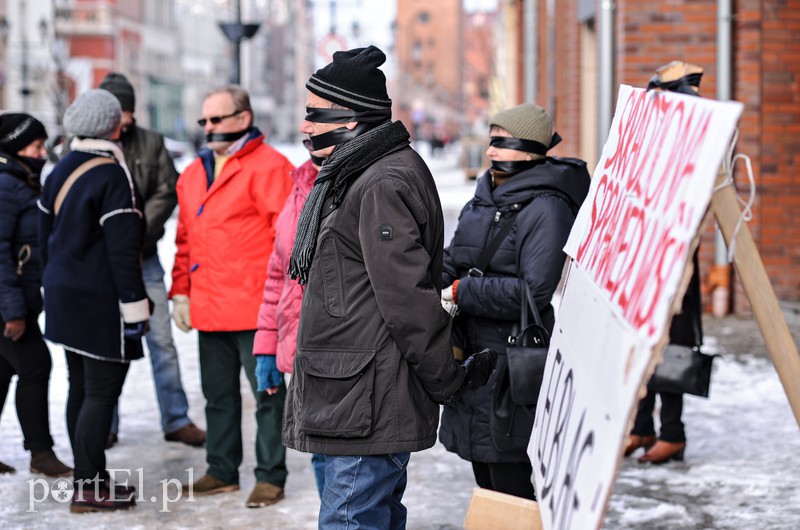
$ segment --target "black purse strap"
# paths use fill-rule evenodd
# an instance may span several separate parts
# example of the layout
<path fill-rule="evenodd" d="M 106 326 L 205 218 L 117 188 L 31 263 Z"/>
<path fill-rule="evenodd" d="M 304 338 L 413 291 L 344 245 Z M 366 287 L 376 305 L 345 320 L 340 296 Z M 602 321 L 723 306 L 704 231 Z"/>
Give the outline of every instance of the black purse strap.
<path fill-rule="evenodd" d="M 479 257 L 475 265 L 468 272 L 468 276 L 477 277 L 483 277 L 491 259 L 497 251 L 500 245 L 510 232 L 514 225 L 516 220 L 516 215 L 520 210 L 510 212 L 514 214 L 510 220 L 506 223 L 485 248 Z"/>
<path fill-rule="evenodd" d="M 543 328 L 543 324 L 541 319 L 529 286 L 524 280 L 520 280 L 522 287 L 522 294 L 523 300 L 520 306 L 521 308 L 520 324 L 521 326 L 520 331 L 524 332 L 528 325 L 528 308 L 533 315 L 535 324 Z"/>
<path fill-rule="evenodd" d="M 535 338 L 534 343 L 539 346 L 546 347 L 549 345 L 550 337 L 548 332 L 544 327 L 529 286 L 524 280 L 520 279 L 520 283 L 522 287 L 522 300 L 520 306 L 520 327 L 518 331 L 514 330 L 508 340 L 508 345 L 528 346 L 528 332 L 531 331 Z M 528 310 L 533 315 L 535 326 L 528 326 Z"/>

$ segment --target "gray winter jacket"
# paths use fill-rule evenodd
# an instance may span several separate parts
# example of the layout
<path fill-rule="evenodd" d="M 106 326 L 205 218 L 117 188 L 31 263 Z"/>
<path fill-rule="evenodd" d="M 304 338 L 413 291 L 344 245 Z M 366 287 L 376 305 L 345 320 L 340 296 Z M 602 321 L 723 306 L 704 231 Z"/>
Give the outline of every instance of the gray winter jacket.
<path fill-rule="evenodd" d="M 443 222 L 441 206 L 430 171 L 415 151 L 403 144 L 372 164 L 352 183 L 338 209 L 325 204 L 314 259 L 303 299 L 297 351 L 285 406 L 283 442 L 287 447 L 309 452 L 340 455 L 370 455 L 423 450 L 435 445 L 440 403 L 453 394 L 462 384 L 464 374 L 454 359 L 449 343 L 450 318 L 440 305 L 443 246 Z"/>

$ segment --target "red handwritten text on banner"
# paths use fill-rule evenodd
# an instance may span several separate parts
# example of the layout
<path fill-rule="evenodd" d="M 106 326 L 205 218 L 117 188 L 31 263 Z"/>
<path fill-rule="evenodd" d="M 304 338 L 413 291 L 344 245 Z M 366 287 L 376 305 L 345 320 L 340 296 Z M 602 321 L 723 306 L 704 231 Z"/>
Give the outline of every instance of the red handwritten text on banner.
<path fill-rule="evenodd" d="M 616 133 L 618 139 L 595 177 L 600 179 L 593 200 L 588 228 L 577 249 L 576 261 L 620 309 L 625 320 L 648 335 L 656 333 L 655 311 L 668 277 L 685 264 L 687 249 L 686 233 L 693 230 L 691 198 L 687 196 L 688 184 L 696 170 L 697 160 L 709 129 L 711 112 L 703 107 L 688 105 L 684 99 L 659 97 L 657 93 L 634 91 L 619 103 L 623 105 Z"/>

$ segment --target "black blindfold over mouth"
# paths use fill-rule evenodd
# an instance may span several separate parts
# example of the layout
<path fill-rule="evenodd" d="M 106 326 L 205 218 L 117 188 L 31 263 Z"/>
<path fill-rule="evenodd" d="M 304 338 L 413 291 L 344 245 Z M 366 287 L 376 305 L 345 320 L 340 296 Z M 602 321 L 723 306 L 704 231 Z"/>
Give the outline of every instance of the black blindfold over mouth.
<path fill-rule="evenodd" d="M 562 139 L 558 133 L 554 133 L 549 146 L 536 141 L 522 139 L 513 137 L 493 136 L 490 139 L 490 146 L 498 148 L 510 149 L 525 152 L 542 155 L 546 155 L 547 151 L 560 143 Z"/>
<path fill-rule="evenodd" d="M 381 109 L 365 111 L 357 111 L 346 109 L 312 108 L 306 107 L 307 114 L 305 120 L 316 123 L 346 123 L 351 122 L 374 123 L 383 123 L 391 120 L 391 109 Z"/>

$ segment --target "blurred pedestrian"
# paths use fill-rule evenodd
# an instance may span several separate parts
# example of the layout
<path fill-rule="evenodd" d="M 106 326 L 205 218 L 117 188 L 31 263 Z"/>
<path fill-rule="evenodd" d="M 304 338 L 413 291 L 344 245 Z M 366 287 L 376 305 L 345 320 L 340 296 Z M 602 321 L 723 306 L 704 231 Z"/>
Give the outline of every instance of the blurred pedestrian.
<path fill-rule="evenodd" d="M 121 109 L 117 98 L 103 89 L 94 89 L 80 95 L 65 111 L 64 127 L 73 138 L 69 153 L 56 165 L 46 181 L 39 205 L 41 210 L 39 239 L 42 252 L 44 297 L 46 308 L 45 338 L 64 347 L 69 377 L 69 394 L 67 404 L 67 425 L 75 461 L 75 494 L 72 500 L 71 512 L 105 511 L 126 509 L 135 505 L 134 488 L 113 484 L 106 468 L 105 447 L 114 411 L 131 361 L 143 357 L 142 340 L 150 313 L 141 267 L 142 241 L 146 226 L 140 196 L 128 169 L 122 151 L 116 143 L 121 128 Z"/>
<path fill-rule="evenodd" d="M 52 477 L 71 476 L 72 469 L 59 460 L 52 449 L 54 445 L 49 424 L 48 389 L 52 362 L 50 353 L 42 337 L 38 322 L 38 316 L 42 310 L 40 253 L 37 234 L 38 212 L 36 202 L 41 192 L 40 174 L 46 160 L 45 142 L 47 135 L 45 128 L 39 120 L 25 113 L 8 113 L 0 115 L 0 329 L 4 330 L 0 342 L 0 411 L 4 403 L 12 375 L 17 375 L 15 405 L 24 440 L 24 449 L 31 452 L 30 471 Z M 0 473 L 15 472 L 12 467 L 0 462 Z"/>
<path fill-rule="evenodd" d="M 450 319 L 439 304 L 443 234 L 442 210 L 432 175 L 418 154 L 409 147 L 409 134 L 401 122 L 391 122 L 391 105 L 383 72 L 378 67 L 385 62 L 385 53 L 373 46 L 334 53 L 333 62 L 314 73 L 307 83 L 307 115 L 299 130 L 310 137 L 315 155 L 327 156 L 301 213 L 290 263 L 290 275 L 307 286 L 303 294 L 296 354 L 285 410 L 283 440 L 286 447 L 325 455 L 325 477 L 319 517 L 319 528 L 405 528 L 406 510 L 402 503 L 410 452 L 429 448 L 435 443 L 440 404 L 466 385 L 483 385 L 494 365 L 493 352 L 476 353 L 462 368 L 454 361 L 449 344 Z"/>
<path fill-rule="evenodd" d="M 181 442 L 191 446 L 202 446 L 205 441 L 205 432 L 197 427 L 188 416 L 188 402 L 181 380 L 178 353 L 173 340 L 167 294 L 163 278 L 164 272 L 157 251 L 158 240 L 165 234 L 164 225 L 171 215 L 177 203 L 175 188 L 178 175 L 164 143 L 164 137 L 158 133 L 139 126 L 134 118 L 135 104 L 135 93 L 133 87 L 123 74 L 111 72 L 102 81 L 99 86 L 115 95 L 119 101 L 122 109 L 122 127 L 119 140 L 130 172 L 143 198 L 147 229 L 144 237 L 142 266 L 147 297 L 153 302 L 153 310 L 149 323 L 150 329 L 145 335 L 161 417 L 161 425 L 166 441 Z M 113 445 L 118 435 L 119 414 L 116 408 L 108 444 Z"/>
<path fill-rule="evenodd" d="M 550 333 L 555 323 L 551 300 L 561 277 L 566 258 L 563 249 L 578 209 L 587 195 L 590 181 L 585 162 L 577 159 L 551 157 L 546 154 L 558 141 L 551 117 L 539 106 L 527 103 L 497 113 L 490 120 L 490 146 L 486 152 L 492 166 L 478 179 L 475 195 L 462 210 L 455 233 L 444 255 L 442 305 L 457 315 L 458 346 L 471 350 L 491 348 L 500 352 L 497 369 L 488 385 L 462 394 L 444 408 L 439 436 L 446 449 L 471 462 L 477 486 L 529 499 L 536 499 L 532 481 L 532 465 L 525 449 L 499 450 L 493 442 L 490 424 L 492 387 L 507 365 L 505 349 L 519 322 L 521 304 L 527 304 L 523 282 L 528 286 L 545 327 Z"/>
<path fill-rule="evenodd" d="M 261 306 L 258 317 L 258 328 L 255 335 L 253 353 L 257 356 L 256 375 L 259 390 L 272 394 L 278 393 L 280 384 L 284 382 L 283 373 L 291 373 L 296 350 L 297 334 L 304 286 L 291 279 L 288 270 L 290 257 L 300 213 L 324 159 L 316 156 L 312 151 L 311 158 L 292 172 L 294 185 L 276 222 L 276 233 L 274 249 L 269 261 Z M 321 498 L 324 485 L 324 456 L 316 453 L 311 456 L 317 488 Z"/>
<path fill-rule="evenodd" d="M 253 125 L 253 114 L 248 93 L 241 86 L 231 85 L 213 91 L 206 96 L 198 124 L 204 128 L 208 145 L 180 176 L 177 185 L 179 213 L 172 287 L 173 317 L 179 328 L 187 332 L 193 328 L 199 331 L 201 386 L 206 399 L 207 449 L 207 471 L 198 481 L 183 486 L 197 496 L 239 490 L 239 467 L 242 461 L 242 442 L 240 373 L 243 368 L 256 400 L 256 485 L 245 503 L 249 508 L 274 504 L 283 498 L 286 478 L 285 450 L 280 441 L 281 422 L 286 387 L 281 380 L 276 393 L 257 392 L 253 344 L 268 262 L 274 244 L 276 220 L 292 187 L 291 172 L 294 168 L 286 158 L 264 142 L 264 136 Z"/>
<path fill-rule="evenodd" d="M 684 425 L 682 421 L 683 395 L 679 393 L 648 390 L 647 395 L 640 401 L 632 430 L 624 454 L 628 457 L 640 448 L 645 448 L 645 454 L 637 458 L 640 463 L 662 464 L 672 460 L 683 460 L 686 443 Z M 693 257 L 693 270 L 689 285 L 682 301 L 681 311 L 672 318 L 669 331 L 669 343 L 698 350 L 703 343 L 702 318 L 702 307 L 699 272 L 698 249 Z M 701 67 L 681 61 L 675 61 L 659 68 L 649 83 L 648 90 L 668 91 L 698 97 L 703 71 Z M 659 436 L 657 438 L 653 418 L 654 407 L 657 393 L 661 399 L 660 418 L 661 423 Z"/>

